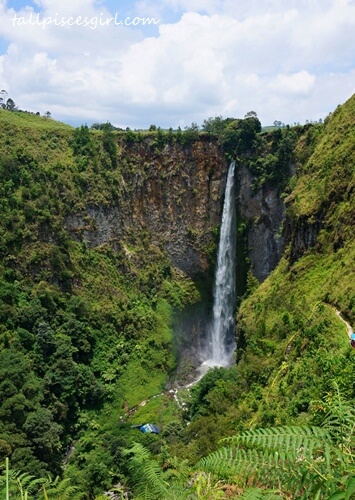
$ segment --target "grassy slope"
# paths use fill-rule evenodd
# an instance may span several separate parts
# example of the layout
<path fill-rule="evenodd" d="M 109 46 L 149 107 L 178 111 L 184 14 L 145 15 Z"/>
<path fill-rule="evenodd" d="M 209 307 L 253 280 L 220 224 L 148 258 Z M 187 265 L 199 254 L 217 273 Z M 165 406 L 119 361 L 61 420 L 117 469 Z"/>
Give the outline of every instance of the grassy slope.
<path fill-rule="evenodd" d="M 298 260 L 290 264 L 291 246 L 287 251 L 279 266 L 259 288 L 243 303 L 239 313 L 239 330 L 245 335 L 247 344 L 245 355 L 240 363 L 239 370 L 251 391 L 247 396 L 252 423 L 280 423 L 312 411 L 312 401 L 321 400 L 333 387 L 334 380 L 338 383 L 347 396 L 355 397 L 353 385 L 355 352 L 350 348 L 345 325 L 339 320 L 331 306 L 335 305 L 351 323 L 355 325 L 355 301 L 354 280 L 355 244 L 354 225 L 355 139 L 354 134 L 355 96 L 338 108 L 327 121 L 325 126 L 311 130 L 299 142 L 297 152 L 299 160 L 296 177 L 292 181 L 295 187 L 287 198 L 288 214 L 294 227 L 299 229 L 299 220 L 312 229 L 316 222 L 320 229 L 315 246 L 306 250 Z"/>
<path fill-rule="evenodd" d="M 66 164 L 72 160 L 72 156 L 69 151 L 67 139 L 71 135 L 73 128 L 60 122 L 27 113 L 11 112 L 0 109 L 0 137 L 1 151 L 2 155 L 11 154 L 15 150 L 25 150 L 34 158 L 44 164 L 53 165 L 56 161 L 60 161 Z"/>

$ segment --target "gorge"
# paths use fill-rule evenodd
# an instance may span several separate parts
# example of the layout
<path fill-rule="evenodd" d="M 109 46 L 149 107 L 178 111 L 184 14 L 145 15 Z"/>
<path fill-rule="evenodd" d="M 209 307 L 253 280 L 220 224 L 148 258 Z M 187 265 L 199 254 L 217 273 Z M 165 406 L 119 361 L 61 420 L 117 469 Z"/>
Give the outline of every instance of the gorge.
<path fill-rule="evenodd" d="M 355 101 L 353 96 L 322 123 L 263 131 L 256 116 L 226 121 L 222 132 L 94 131 L 85 126 L 74 129 L 51 120 L 0 109 L 0 199 L 2 216 L 0 222 L 0 461 L 9 458 L 12 467 L 39 477 L 59 476 L 84 492 L 88 499 L 100 498 L 106 489 L 135 488 L 129 457 L 135 442 L 147 448 L 163 468 L 162 474 L 175 470 L 175 463 L 188 460 L 193 470 L 205 475 L 200 459 L 217 449 L 219 440 L 256 427 L 322 422 L 329 401 L 337 399 L 337 386 L 349 401 L 354 401 L 354 354 L 344 333 L 345 326 L 330 306 L 334 306 L 348 323 L 354 324 L 354 131 Z M 202 361 L 215 365 L 188 394 L 182 391 L 180 407 L 169 392 L 176 382 L 187 383 Z M 153 422 L 161 429 L 160 435 L 142 435 L 130 425 Z M 217 341 L 206 337 L 214 316 L 227 319 L 228 326 L 217 328 Z M 216 268 L 230 272 L 219 282 L 213 295 Z M 138 406 L 137 411 L 125 421 L 126 410 Z M 63 468 L 63 457 L 67 448 L 72 451 Z M 227 312 L 218 312 L 221 304 L 231 306 Z M 235 340 L 238 348 L 231 364 Z"/>

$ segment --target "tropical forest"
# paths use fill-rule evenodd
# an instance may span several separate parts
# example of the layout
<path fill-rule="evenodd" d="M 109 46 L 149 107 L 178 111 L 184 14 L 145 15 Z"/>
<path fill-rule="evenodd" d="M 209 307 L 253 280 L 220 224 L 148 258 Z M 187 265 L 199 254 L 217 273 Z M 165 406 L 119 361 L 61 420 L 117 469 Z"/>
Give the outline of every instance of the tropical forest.
<path fill-rule="evenodd" d="M 118 129 L 107 122 L 75 127 L 7 105 L 0 108 L 0 495 L 4 500 L 171 500 L 258 499 L 349 500 L 355 496 L 355 172 L 355 94 L 320 122 L 264 127 L 253 110 L 241 118 L 206 117 L 202 125 L 168 130 L 153 125 L 147 130 Z"/>

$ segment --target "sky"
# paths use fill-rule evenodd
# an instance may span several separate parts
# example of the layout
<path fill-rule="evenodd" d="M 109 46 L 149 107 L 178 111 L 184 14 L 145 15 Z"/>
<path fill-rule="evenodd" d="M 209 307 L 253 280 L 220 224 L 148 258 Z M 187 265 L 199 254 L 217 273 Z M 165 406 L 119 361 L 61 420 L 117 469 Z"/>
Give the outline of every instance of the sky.
<path fill-rule="evenodd" d="M 166 128 L 186 127 L 194 123 L 201 125 L 205 119 L 216 116 L 242 118 L 248 111 L 255 111 L 264 126 L 272 124 L 275 120 L 290 124 L 323 119 L 355 92 L 355 0 L 59 0 L 0 0 L 0 89 L 6 90 L 19 108 L 42 113 L 49 111 L 53 118 L 74 125 L 111 122 L 116 127 L 147 128 L 152 124 Z"/>

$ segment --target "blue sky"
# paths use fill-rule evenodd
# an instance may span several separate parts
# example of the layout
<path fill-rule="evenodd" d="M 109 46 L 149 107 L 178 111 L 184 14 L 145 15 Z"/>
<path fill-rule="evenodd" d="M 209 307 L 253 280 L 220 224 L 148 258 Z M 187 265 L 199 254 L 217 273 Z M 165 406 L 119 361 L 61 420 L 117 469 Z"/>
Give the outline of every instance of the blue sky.
<path fill-rule="evenodd" d="M 60 0 L 38 0 L 34 1 L 0 0 L 0 87 L 5 89 L 21 109 L 44 112 L 49 110 L 54 118 L 73 124 L 109 121 L 119 127 L 144 128 L 154 124 L 164 127 L 188 126 L 193 122 L 200 124 L 210 116 L 241 117 L 251 110 L 255 110 L 265 126 L 276 120 L 291 123 L 322 119 L 355 92 L 355 0 L 189 0 Z M 111 21 L 105 25 L 94 24 L 95 19 L 107 20 L 116 15 L 116 19 L 155 18 L 156 25 L 118 26 Z M 29 22 L 31 12 L 40 14 L 39 20 L 51 18 L 76 21 L 70 25 L 50 24 L 45 26 Z M 14 14 L 24 21 L 14 23 Z M 86 26 L 76 20 L 87 18 Z"/>
<path fill-rule="evenodd" d="M 16 10 L 18 10 L 24 7 L 29 6 L 35 7 L 35 6 L 34 2 L 30 1 L 15 0 L 11 0 L 7 2 L 7 4 L 9 8 L 13 8 Z"/>

